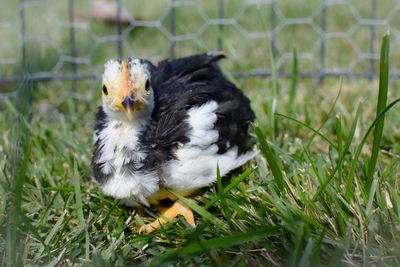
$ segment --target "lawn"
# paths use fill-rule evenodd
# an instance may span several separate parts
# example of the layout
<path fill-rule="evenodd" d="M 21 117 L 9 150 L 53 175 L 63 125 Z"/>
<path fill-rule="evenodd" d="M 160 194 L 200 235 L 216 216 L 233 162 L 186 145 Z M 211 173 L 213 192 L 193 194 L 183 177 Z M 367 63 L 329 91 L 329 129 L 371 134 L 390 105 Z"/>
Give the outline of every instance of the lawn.
<path fill-rule="evenodd" d="M 315 70 L 301 58 L 310 43 L 293 44 L 292 34 L 301 38 L 304 29 L 283 31 L 277 39 L 290 52 L 296 47 L 300 60 L 293 54 L 279 66 L 280 50 L 273 61 L 268 38 L 258 40 L 252 45 L 234 45 L 240 37 L 226 28 L 223 35 L 224 48 L 230 56 L 222 65 L 224 70 L 251 100 L 258 119 L 251 132 L 258 140 L 260 155 L 241 171 L 231 176 L 218 179 L 218 183 L 197 198 L 194 207 L 197 226 L 194 230 L 179 217 L 154 234 L 138 233 L 140 226 L 153 220 L 159 215 L 152 209 L 135 210 L 121 205 L 103 194 L 91 179 L 90 159 L 93 148 L 92 131 L 96 107 L 100 104 L 101 86 L 98 80 L 78 81 L 76 92 L 72 92 L 70 82 L 59 81 L 43 82 L 28 81 L 0 86 L 0 91 L 18 91 L 16 98 L 0 101 L 0 260 L 2 266 L 23 265 L 31 266 L 78 265 L 114 266 L 149 265 L 285 266 L 355 265 L 400 266 L 400 121 L 398 100 L 400 96 L 399 81 L 391 79 L 385 101 L 385 63 L 381 67 L 381 81 L 364 79 L 326 78 L 322 86 L 316 79 L 299 79 L 295 73 Z M 52 20 L 61 20 L 67 4 L 53 4 L 50 11 L 54 13 L 40 30 L 49 33 L 63 52 L 47 50 L 47 44 L 28 48 L 28 70 L 33 71 L 51 71 L 60 54 L 68 53 L 68 32 L 51 29 Z M 77 38 L 79 56 L 90 55 L 90 66 L 78 66 L 78 73 L 101 72 L 103 61 L 116 55 L 116 46 L 113 42 L 103 44 L 101 49 L 91 45 L 86 33 L 90 30 L 97 35 L 107 35 L 116 29 L 112 25 L 92 23 L 89 29 L 83 27 Z M 133 51 L 124 48 L 124 54 L 145 55 L 155 58 L 168 56 L 168 49 L 164 51 L 163 40 L 153 34 L 154 29 L 124 30 L 128 42 L 137 45 Z M 238 79 L 232 77 L 233 71 L 267 67 L 294 73 L 291 79 L 277 77 Z M 215 49 L 219 32 L 184 44 L 188 47 L 175 47 L 178 55 Z M 178 34 L 184 34 L 199 27 L 198 18 L 186 23 L 191 14 L 183 12 L 178 18 Z M 134 15 L 157 20 L 159 13 L 145 5 L 135 3 L 132 8 L 144 11 Z M 353 54 L 343 46 L 340 55 L 328 51 L 328 59 L 340 65 Z M 281 6 L 285 14 L 307 16 L 311 11 L 294 6 Z M 268 19 L 258 20 L 248 26 L 260 30 L 267 30 Z M 392 41 L 391 53 L 387 58 L 393 72 L 397 50 Z M 15 52 L 11 39 L 0 46 L 8 56 Z M 241 7 L 239 0 L 226 7 L 227 17 Z M 1 75 L 18 72 L 18 67 L 10 69 L 1 64 Z M 332 27 L 342 29 L 343 19 L 333 17 Z M 212 7 L 204 9 L 209 17 L 218 15 Z M 56 73 L 69 72 L 69 65 L 65 64 Z M 386 106 L 384 122 L 377 119 Z M 140 39 L 153 45 L 137 46 Z M 355 40 L 361 43 L 364 37 L 361 32 Z M 378 7 L 378 16 L 388 8 Z M 247 17 L 257 16 L 251 8 Z M 383 40 L 378 37 L 377 51 Z M 3 9 L 14 9 L 13 3 Z M 161 9 L 166 1 L 159 1 Z M 353 1 L 360 8 L 360 1 Z"/>

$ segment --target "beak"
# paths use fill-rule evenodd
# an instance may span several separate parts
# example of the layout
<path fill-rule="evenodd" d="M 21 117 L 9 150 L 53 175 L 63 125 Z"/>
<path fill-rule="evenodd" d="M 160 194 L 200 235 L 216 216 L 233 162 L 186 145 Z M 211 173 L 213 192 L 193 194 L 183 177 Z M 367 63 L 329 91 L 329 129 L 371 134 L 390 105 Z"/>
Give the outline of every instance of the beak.
<path fill-rule="evenodd" d="M 135 110 L 138 110 L 143 103 L 143 101 L 136 99 L 136 91 L 132 86 L 130 80 L 129 72 L 126 61 L 121 61 L 121 78 L 119 90 L 116 103 L 114 104 L 116 108 L 125 111 L 127 116 L 130 121 L 133 117 Z"/>
<path fill-rule="evenodd" d="M 121 64 L 121 78 L 119 94 L 119 98 L 121 102 L 116 104 L 119 107 L 124 109 L 129 119 L 130 118 L 134 115 L 133 114 L 135 101 L 131 96 L 129 85 L 129 77 L 127 63 L 126 61 L 122 61 Z"/>
<path fill-rule="evenodd" d="M 132 117 L 132 114 L 135 108 L 135 103 L 138 101 L 136 101 L 129 96 L 125 96 L 121 104 L 125 110 L 129 118 Z"/>

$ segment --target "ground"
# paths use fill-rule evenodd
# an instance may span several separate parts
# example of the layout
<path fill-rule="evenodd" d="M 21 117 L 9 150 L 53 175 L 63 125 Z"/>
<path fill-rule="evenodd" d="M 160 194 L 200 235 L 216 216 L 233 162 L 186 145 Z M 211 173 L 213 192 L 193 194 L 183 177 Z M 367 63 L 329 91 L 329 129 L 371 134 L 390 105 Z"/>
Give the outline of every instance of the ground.
<path fill-rule="evenodd" d="M 378 80 L 327 78 L 322 85 L 312 79 L 300 79 L 296 86 L 293 79 L 251 78 L 233 80 L 250 98 L 257 117 L 252 133 L 257 136 L 262 153 L 239 173 L 218 180 L 217 184 L 196 198 L 198 204 L 193 204 L 197 226 L 194 230 L 180 218 L 151 234 L 137 233 L 140 226 L 153 220 L 158 214 L 152 209 L 136 210 L 124 207 L 102 193 L 91 180 L 90 158 L 93 149 L 92 140 L 93 117 L 97 106 L 100 102 L 101 88 L 99 81 L 79 81 L 76 94 L 71 92 L 69 82 L 48 82 L 19 84 L 19 95 L 15 101 L 0 101 L 0 132 L 0 261 L 4 263 L 19 258 L 24 265 L 32 266 L 62 263 L 68 265 L 88 265 L 92 262 L 100 266 L 133 264 L 152 265 L 169 264 L 273 266 L 343 265 L 370 265 L 395 266 L 400 264 L 400 163 L 400 120 L 398 104 L 387 111 L 376 171 L 369 190 L 367 186 L 370 158 L 377 150 L 373 148 L 374 133 L 363 139 L 375 119 L 379 89 Z M 389 87 L 388 104 L 400 97 L 399 83 L 393 79 Z M 228 75 L 235 67 L 228 61 L 224 68 Z M 267 49 L 261 60 L 271 62 Z M 33 99 L 32 113 L 28 108 L 31 95 Z M 38 55 L 46 65 L 46 55 Z"/>

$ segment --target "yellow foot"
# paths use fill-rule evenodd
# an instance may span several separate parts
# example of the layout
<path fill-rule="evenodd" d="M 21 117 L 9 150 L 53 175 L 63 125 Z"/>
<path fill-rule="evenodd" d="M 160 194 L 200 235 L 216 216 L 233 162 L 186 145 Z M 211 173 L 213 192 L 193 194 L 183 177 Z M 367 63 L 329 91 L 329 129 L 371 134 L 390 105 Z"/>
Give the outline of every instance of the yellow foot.
<path fill-rule="evenodd" d="M 178 215 L 182 215 L 188 223 L 189 224 L 193 227 L 195 227 L 195 223 L 193 213 L 191 209 L 178 199 L 170 208 L 164 208 L 166 207 L 161 208 L 160 206 L 155 207 L 160 210 L 161 210 L 161 217 L 149 224 L 147 224 L 142 227 L 141 226 L 140 232 L 145 230 L 148 234 L 160 228 L 162 224 L 166 223 L 172 219 L 176 218 Z"/>

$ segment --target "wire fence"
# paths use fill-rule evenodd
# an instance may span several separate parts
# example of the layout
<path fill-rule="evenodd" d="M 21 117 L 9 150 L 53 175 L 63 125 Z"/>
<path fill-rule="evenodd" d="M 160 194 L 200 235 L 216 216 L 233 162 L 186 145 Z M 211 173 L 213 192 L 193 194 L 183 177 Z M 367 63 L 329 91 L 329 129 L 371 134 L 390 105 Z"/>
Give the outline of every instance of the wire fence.
<path fill-rule="evenodd" d="M 326 76 L 338 76 L 376 78 L 381 36 L 388 30 L 393 34 L 391 76 L 400 77 L 400 32 L 400 0 L 353 0 L 312 0 L 308 1 L 250 0 L 245 1 L 229 0 L 208 1 L 192 0 L 125 1 L 121 0 L 63 1 L 29 1 L 25 0 L 11 1 L 3 0 L 0 17 L 0 94 L 7 95 L 4 85 L 24 80 L 41 81 L 71 81 L 73 91 L 79 80 L 100 79 L 104 62 L 109 58 L 122 58 L 128 56 L 144 57 L 154 61 L 167 57 L 171 58 L 211 50 L 223 50 L 231 58 L 229 65 L 235 77 L 270 76 L 272 67 L 270 55 L 274 56 L 277 76 L 290 77 L 294 49 L 296 49 L 301 77 L 317 78 L 322 81 Z"/>

